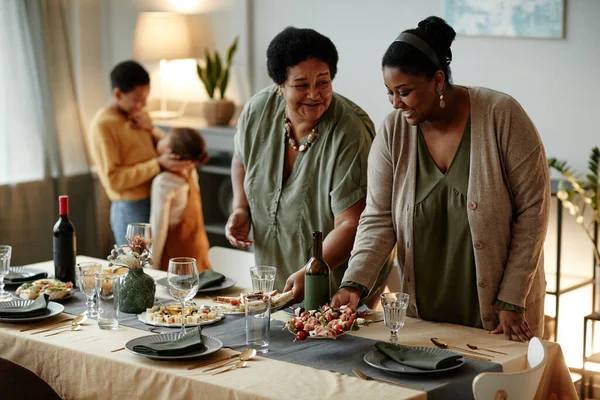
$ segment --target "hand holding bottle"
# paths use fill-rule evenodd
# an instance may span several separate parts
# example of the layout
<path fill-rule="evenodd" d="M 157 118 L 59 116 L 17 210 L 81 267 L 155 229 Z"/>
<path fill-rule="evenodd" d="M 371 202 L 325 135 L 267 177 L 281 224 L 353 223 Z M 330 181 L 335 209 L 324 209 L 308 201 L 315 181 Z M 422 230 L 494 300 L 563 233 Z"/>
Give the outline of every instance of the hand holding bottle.
<path fill-rule="evenodd" d="M 293 300 L 289 303 L 294 304 L 304 301 L 304 289 L 305 271 L 303 267 L 302 269 L 294 273 L 288 277 L 283 293 L 292 290 Z"/>

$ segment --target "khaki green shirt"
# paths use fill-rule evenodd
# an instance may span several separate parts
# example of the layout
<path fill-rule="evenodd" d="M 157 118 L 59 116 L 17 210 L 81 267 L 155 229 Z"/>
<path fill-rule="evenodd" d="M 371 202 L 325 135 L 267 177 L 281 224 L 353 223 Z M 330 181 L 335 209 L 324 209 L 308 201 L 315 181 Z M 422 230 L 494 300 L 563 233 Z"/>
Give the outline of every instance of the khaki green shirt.
<path fill-rule="evenodd" d="M 417 178 L 414 214 L 414 246 L 416 301 L 421 317 L 426 320 L 451 323 L 482 328 L 478 296 L 476 271 L 472 240 L 467 213 L 467 193 L 469 177 L 470 149 L 470 121 L 469 121 L 453 160 L 445 173 L 441 172 L 431 157 L 422 133 L 418 129 L 417 160 Z"/>
<path fill-rule="evenodd" d="M 282 291 L 289 275 L 303 267 L 312 254 L 312 232 L 318 230 L 323 232 L 324 239 L 333 230 L 335 217 L 361 199 L 366 196 L 368 154 L 375 132 L 373 124 L 365 112 L 349 100 L 335 93 L 330 106 L 319 121 L 316 141 L 304 152 L 299 153 L 287 182 L 282 184 L 283 165 L 286 147 L 284 124 L 285 101 L 279 94 L 277 87 L 273 85 L 256 94 L 246 105 L 238 122 L 239 127 L 235 139 L 235 154 L 245 167 L 244 190 L 248 200 L 251 214 L 256 264 L 271 265 L 277 268 L 275 288 Z M 337 289 L 347 266 L 346 262 L 331 273 L 333 289 Z M 299 143 L 307 142 L 305 136 Z"/>

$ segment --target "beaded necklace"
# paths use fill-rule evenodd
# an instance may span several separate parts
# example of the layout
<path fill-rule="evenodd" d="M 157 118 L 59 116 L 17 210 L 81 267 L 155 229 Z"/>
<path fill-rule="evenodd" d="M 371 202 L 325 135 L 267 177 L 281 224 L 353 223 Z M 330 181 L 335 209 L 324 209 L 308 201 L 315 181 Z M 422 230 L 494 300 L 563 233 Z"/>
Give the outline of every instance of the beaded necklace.
<path fill-rule="evenodd" d="M 309 135 L 306 143 L 299 146 L 295 139 L 292 135 L 292 129 L 291 120 L 284 114 L 284 124 L 287 142 L 290 147 L 292 147 L 295 151 L 302 152 L 306 151 L 316 139 L 318 131 L 318 127 L 316 126 L 312 129 Z"/>

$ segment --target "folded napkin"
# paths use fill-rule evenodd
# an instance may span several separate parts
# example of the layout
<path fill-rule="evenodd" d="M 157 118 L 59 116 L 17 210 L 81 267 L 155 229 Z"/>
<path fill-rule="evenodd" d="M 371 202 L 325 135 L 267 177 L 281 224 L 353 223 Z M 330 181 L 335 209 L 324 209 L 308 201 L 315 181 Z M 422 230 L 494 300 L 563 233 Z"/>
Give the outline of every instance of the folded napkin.
<path fill-rule="evenodd" d="M 0 317 L 7 318 L 23 318 L 36 316 L 45 314 L 48 310 L 47 306 L 48 302 L 48 295 L 41 295 L 36 299 L 26 306 L 20 307 L 0 308 Z"/>
<path fill-rule="evenodd" d="M 461 355 L 445 354 L 435 354 L 411 347 L 393 344 L 385 342 L 377 342 L 375 346 L 379 351 L 398 363 L 403 364 L 408 366 L 425 370 L 432 370 L 448 368 L 458 364 L 462 357 Z"/>
<path fill-rule="evenodd" d="M 206 270 L 199 274 L 199 289 L 203 289 L 217 285 L 221 283 L 225 280 L 225 276 L 219 273 L 212 270 Z"/>
<path fill-rule="evenodd" d="M 175 356 L 188 354 L 194 352 L 196 352 L 207 349 L 203 343 L 204 339 L 201 331 L 201 327 L 198 326 L 177 340 L 170 342 L 164 342 L 150 343 L 143 345 L 136 345 L 132 347 L 134 351 L 145 355 L 164 356 Z"/>
<path fill-rule="evenodd" d="M 17 283 L 21 283 L 45 278 L 49 275 L 45 272 L 36 270 L 26 270 L 22 272 L 11 271 L 4 277 L 4 281 L 6 284 Z"/>

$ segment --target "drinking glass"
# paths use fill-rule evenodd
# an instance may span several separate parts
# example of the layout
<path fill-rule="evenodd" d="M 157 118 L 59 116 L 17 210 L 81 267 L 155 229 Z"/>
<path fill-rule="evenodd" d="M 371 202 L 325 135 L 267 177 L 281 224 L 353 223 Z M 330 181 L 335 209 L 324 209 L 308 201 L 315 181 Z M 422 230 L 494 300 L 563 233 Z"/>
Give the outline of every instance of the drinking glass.
<path fill-rule="evenodd" d="M 11 299 L 12 295 L 8 292 L 4 290 L 4 277 L 9 273 L 11 256 L 12 251 L 12 247 L 7 245 L 1 245 L 0 248 L 0 301 L 6 301 Z"/>
<path fill-rule="evenodd" d="M 391 331 L 390 342 L 393 344 L 397 344 L 398 338 L 397 333 L 404 325 L 405 318 L 409 300 L 409 295 L 405 293 L 395 292 L 381 294 L 381 302 L 384 312 L 384 322 L 386 326 Z"/>
<path fill-rule="evenodd" d="M 122 276 L 108 272 L 103 273 L 101 272 L 95 275 L 95 284 L 97 296 L 98 322 L 99 329 L 110 330 L 117 329 L 119 325 L 119 300 L 120 284 Z"/>
<path fill-rule="evenodd" d="M 102 267 L 99 263 L 93 262 L 85 262 L 76 264 L 76 275 L 79 288 L 87 298 L 86 306 L 87 304 L 87 309 L 83 314 L 90 318 L 94 318 L 98 317 L 98 313 L 94 308 L 94 297 L 96 294 L 96 286 L 95 277 L 102 271 Z"/>
<path fill-rule="evenodd" d="M 270 323 L 271 297 L 267 295 L 257 294 L 244 295 L 245 309 L 246 337 L 247 347 L 256 349 L 260 353 L 267 353 L 270 339 Z"/>
<path fill-rule="evenodd" d="M 168 273 L 167 277 L 168 289 L 172 297 L 181 302 L 181 311 L 182 309 L 180 337 L 186 333 L 185 326 L 186 311 L 185 307 L 185 303 L 196 295 L 199 288 L 199 277 L 196 263 L 196 259 L 185 257 L 174 258 L 169 260 Z"/>
<path fill-rule="evenodd" d="M 136 237 L 141 237 L 145 241 L 147 246 L 150 247 L 153 239 L 152 231 L 150 223 L 131 223 L 127 225 L 126 237 L 127 241 L 131 244 Z"/>
<path fill-rule="evenodd" d="M 252 285 L 253 292 L 257 293 L 258 292 L 267 293 L 273 290 L 276 273 L 276 268 L 272 266 L 252 266 L 250 270 Z"/>

